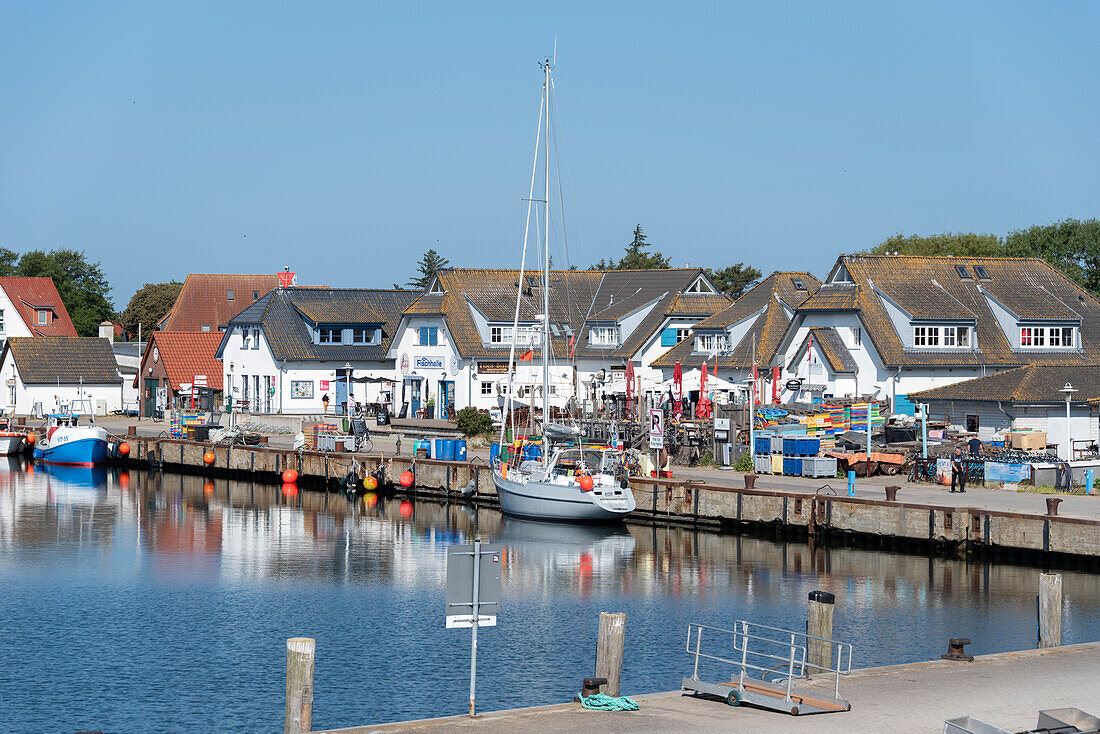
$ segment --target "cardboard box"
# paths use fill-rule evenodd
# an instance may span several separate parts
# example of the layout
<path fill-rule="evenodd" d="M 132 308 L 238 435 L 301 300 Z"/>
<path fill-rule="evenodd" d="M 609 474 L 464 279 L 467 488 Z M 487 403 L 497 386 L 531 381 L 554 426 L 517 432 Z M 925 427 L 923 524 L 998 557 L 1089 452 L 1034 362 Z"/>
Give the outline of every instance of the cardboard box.
<path fill-rule="evenodd" d="M 1033 451 L 1041 450 L 1045 449 L 1047 442 L 1047 436 L 1045 432 L 1031 431 L 1011 432 L 1011 447 L 1018 450 Z"/>

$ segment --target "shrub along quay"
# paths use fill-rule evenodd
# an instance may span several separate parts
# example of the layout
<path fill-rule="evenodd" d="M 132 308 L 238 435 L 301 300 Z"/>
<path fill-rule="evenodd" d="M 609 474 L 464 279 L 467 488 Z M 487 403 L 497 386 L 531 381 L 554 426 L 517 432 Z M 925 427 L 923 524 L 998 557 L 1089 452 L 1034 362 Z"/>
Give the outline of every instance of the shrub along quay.
<path fill-rule="evenodd" d="M 639 504 L 632 521 L 692 525 L 714 529 L 770 532 L 785 537 L 879 543 L 886 547 L 941 550 L 1094 567 L 1100 564 L 1100 519 L 1008 511 L 983 507 L 882 500 L 793 490 L 736 487 L 698 479 L 655 479 L 635 477 L 630 482 Z M 130 437 L 129 463 L 181 472 L 254 479 L 278 484 L 285 470 L 297 470 L 302 488 L 332 490 L 349 474 L 378 477 L 381 490 L 406 492 L 419 497 L 466 501 L 493 506 L 498 504 L 488 465 L 480 461 L 441 461 L 397 455 L 304 451 L 263 446 L 217 445 L 176 439 Z M 395 482 L 405 470 L 414 473 L 414 486 L 406 490 Z"/>

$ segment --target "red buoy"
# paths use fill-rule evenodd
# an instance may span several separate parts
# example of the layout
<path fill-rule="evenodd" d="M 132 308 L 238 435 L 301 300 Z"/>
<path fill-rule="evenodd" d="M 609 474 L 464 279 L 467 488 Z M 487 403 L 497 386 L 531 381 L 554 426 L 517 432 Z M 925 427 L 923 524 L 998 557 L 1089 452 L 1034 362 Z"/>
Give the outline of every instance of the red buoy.
<path fill-rule="evenodd" d="M 592 477 L 588 475 L 582 475 L 579 479 L 579 485 L 582 490 L 583 491 L 587 492 L 592 490 L 594 486 L 594 481 Z"/>
<path fill-rule="evenodd" d="M 405 500 L 400 503 L 399 510 L 400 515 L 405 519 L 411 519 L 414 511 L 414 506 L 412 502 L 408 500 Z"/>
<path fill-rule="evenodd" d="M 215 452 L 209 451 L 204 454 L 203 459 L 204 463 L 208 465 L 212 465 L 216 459 Z"/>
<path fill-rule="evenodd" d="M 25 438 L 26 444 L 33 446 L 36 441 L 36 436 L 34 432 L 29 432 Z"/>
<path fill-rule="evenodd" d="M 399 481 L 402 486 L 407 488 L 412 486 L 414 482 L 414 476 L 412 472 L 406 469 L 399 477 Z"/>
<path fill-rule="evenodd" d="M 294 469 L 286 469 L 282 474 L 282 479 L 284 483 L 295 483 L 299 477 L 299 472 Z"/>
<path fill-rule="evenodd" d="M 121 456 L 127 456 L 130 452 L 130 447 L 128 443 L 124 442 L 120 444 L 118 451 Z"/>
<path fill-rule="evenodd" d="M 372 491 L 377 489 L 378 483 L 377 479 L 372 475 L 368 475 L 364 480 L 363 485 L 368 491 Z"/>

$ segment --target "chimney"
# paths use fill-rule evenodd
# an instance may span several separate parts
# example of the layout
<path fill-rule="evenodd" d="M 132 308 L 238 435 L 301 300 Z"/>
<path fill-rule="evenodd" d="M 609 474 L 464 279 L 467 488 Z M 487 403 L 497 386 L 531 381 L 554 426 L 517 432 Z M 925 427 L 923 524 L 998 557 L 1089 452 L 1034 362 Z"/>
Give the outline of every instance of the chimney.
<path fill-rule="evenodd" d="M 98 332 L 99 338 L 104 338 L 110 341 L 113 341 L 115 328 L 113 322 L 106 320 L 99 325 Z"/>

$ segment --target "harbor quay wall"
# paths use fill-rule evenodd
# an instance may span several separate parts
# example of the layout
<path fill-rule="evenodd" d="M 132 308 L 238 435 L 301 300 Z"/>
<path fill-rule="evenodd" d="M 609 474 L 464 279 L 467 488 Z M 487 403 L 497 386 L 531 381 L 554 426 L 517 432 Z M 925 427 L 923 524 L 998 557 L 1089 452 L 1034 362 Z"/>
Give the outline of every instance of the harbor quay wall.
<path fill-rule="evenodd" d="M 848 497 L 823 488 L 817 492 L 733 487 L 694 480 L 639 478 L 630 480 L 638 507 L 631 521 L 774 533 L 780 537 L 807 537 L 820 540 L 847 538 L 856 542 L 874 542 L 893 547 L 940 549 L 993 554 L 1010 553 L 1018 558 L 1064 556 L 1100 565 L 1100 519 L 1009 512 L 978 507 L 963 507 Z M 131 465 L 159 467 L 179 472 L 243 478 L 280 483 L 284 470 L 295 469 L 302 488 L 331 489 L 350 473 L 381 475 L 383 487 L 426 498 L 465 500 L 491 506 L 498 504 L 488 465 L 479 461 L 443 461 L 391 455 L 301 451 L 263 446 L 215 445 L 185 440 L 129 436 Z M 407 490 L 396 483 L 405 470 L 414 473 L 414 485 Z M 207 466 L 203 457 L 213 451 L 215 461 Z"/>

